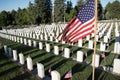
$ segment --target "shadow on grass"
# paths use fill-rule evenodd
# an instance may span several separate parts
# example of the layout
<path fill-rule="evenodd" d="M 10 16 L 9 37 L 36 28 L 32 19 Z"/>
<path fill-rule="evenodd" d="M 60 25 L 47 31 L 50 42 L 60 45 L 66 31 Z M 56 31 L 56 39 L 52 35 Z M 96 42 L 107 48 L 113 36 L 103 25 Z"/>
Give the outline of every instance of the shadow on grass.
<path fill-rule="evenodd" d="M 31 58 L 34 59 L 39 58 L 47 54 L 43 53 L 45 52 L 41 53 Z M 31 53 L 37 52 L 35 51 Z"/>
<path fill-rule="evenodd" d="M 0 63 L 0 67 L 4 67 L 5 65 L 9 65 L 14 63 L 10 61 L 6 61 L 8 62 L 5 62 L 1 64 Z"/>
<path fill-rule="evenodd" d="M 41 61 L 38 62 L 41 63 L 43 64 L 48 62 L 54 58 L 56 57 L 52 55 L 51 56 Z"/>
<path fill-rule="evenodd" d="M 112 41 L 111 39 L 109 46 L 111 46 L 114 42 L 115 44 L 115 39 L 113 39 Z"/>
<path fill-rule="evenodd" d="M 67 59 L 63 59 L 63 60 L 59 62 L 53 66 L 52 67 L 53 69 L 57 69 L 58 68 L 63 64 L 65 64 L 68 60 Z"/>
<path fill-rule="evenodd" d="M 43 65 L 47 68 L 48 66 L 50 69 L 50 65 L 52 68 L 52 64 L 53 66 L 57 61 L 58 63 L 63 60 L 59 58 L 56 59 L 54 59 L 47 64 Z"/>
<path fill-rule="evenodd" d="M 25 72 L 11 79 L 12 80 L 40 80 L 42 79 L 37 79 L 37 77 L 35 78 L 36 77 L 32 77 L 32 74 L 28 72 Z"/>
<path fill-rule="evenodd" d="M 12 72 L 12 71 L 17 69 L 21 67 L 19 66 L 15 66 L 11 68 L 0 73 L 0 76 L 7 74 L 10 72 Z"/>
<path fill-rule="evenodd" d="M 34 49 L 30 49 L 32 50 L 28 50 L 24 52 L 23 52 L 25 56 L 30 55 L 28 54 L 33 53 L 40 50 Z"/>

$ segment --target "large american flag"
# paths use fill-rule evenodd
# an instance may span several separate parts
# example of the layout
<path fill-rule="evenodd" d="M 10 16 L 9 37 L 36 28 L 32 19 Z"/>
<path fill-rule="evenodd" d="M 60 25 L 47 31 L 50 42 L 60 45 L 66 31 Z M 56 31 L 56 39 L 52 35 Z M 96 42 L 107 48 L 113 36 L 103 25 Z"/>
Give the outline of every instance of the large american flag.
<path fill-rule="evenodd" d="M 92 34 L 90 33 L 94 33 L 95 19 L 95 4 L 94 0 L 88 0 L 88 2 L 83 6 L 82 6 L 77 15 L 78 16 L 76 16 L 68 22 L 67 26 L 65 28 L 62 33 L 58 36 L 57 35 L 57 39 L 63 41 L 68 42 L 72 42 L 72 43 L 76 42 L 80 39 L 86 37 L 86 36 Z"/>

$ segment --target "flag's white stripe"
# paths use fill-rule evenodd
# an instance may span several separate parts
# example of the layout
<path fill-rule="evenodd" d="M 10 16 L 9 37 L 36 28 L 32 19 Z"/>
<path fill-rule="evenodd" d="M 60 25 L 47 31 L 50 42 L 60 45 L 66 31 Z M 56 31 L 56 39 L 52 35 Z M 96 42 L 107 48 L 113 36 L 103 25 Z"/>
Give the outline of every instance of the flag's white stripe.
<path fill-rule="evenodd" d="M 67 34 L 68 38 L 71 36 L 75 36 L 73 35 L 79 32 L 79 31 L 83 31 L 83 30 L 88 28 L 90 26 L 86 27 L 86 25 L 87 25 L 92 22 L 93 22 L 94 18 L 94 16 L 92 19 L 87 22 L 83 24 L 82 24 L 81 23 L 80 20 L 78 24 L 81 24 L 81 25 L 77 26 L 78 27 L 74 30 L 76 31 L 74 31 L 68 36 Z"/>
<path fill-rule="evenodd" d="M 92 32 L 94 29 L 93 27 L 91 30 L 87 31 L 82 34 L 78 35 L 80 36 L 76 36 L 70 41 L 73 41 L 77 39 L 78 38 L 82 37 L 82 36 Z M 92 24 L 91 26 L 93 26 Z"/>
<path fill-rule="evenodd" d="M 67 36 L 78 27 L 78 25 L 80 25 L 82 23 L 78 22 L 79 21 L 79 19 L 76 19 L 76 22 L 74 24 L 76 24 L 74 27 L 73 25 L 70 26 L 73 28 L 70 31 L 68 31 L 68 33 L 65 35 Z M 77 22 L 77 23 L 76 23 Z"/>
<path fill-rule="evenodd" d="M 94 22 L 88 26 L 84 26 L 84 28 L 82 30 L 78 31 L 74 34 L 70 36 L 69 35 L 69 40 L 75 36 L 76 36 L 81 32 L 85 31 L 86 30 L 95 24 L 94 23 Z M 81 35 L 81 34 L 80 33 L 80 35 Z"/>

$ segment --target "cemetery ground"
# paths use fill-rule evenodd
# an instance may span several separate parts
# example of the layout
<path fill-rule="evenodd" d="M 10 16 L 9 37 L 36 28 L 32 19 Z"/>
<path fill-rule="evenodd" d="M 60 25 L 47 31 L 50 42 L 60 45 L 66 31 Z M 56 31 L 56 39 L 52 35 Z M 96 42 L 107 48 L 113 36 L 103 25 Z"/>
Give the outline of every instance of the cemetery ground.
<path fill-rule="evenodd" d="M 88 61 L 91 62 L 92 58 L 92 56 L 93 50 L 91 49 L 80 48 L 76 46 L 72 46 L 65 44 L 64 45 L 59 43 L 53 42 L 46 41 L 48 42 L 51 46 L 56 45 L 67 47 L 68 47 L 73 50 L 72 57 L 76 57 L 76 52 L 77 50 L 88 51 L 88 53 L 89 53 L 87 57 L 84 56 L 84 61 L 83 63 L 80 63 L 75 61 L 71 59 L 67 59 L 61 56 L 57 56 L 53 54 L 53 47 L 51 47 L 51 51 L 50 52 L 46 52 L 45 50 L 45 46 L 43 50 L 40 50 L 37 48 L 30 47 L 22 44 L 20 44 L 16 42 L 11 41 L 0 37 L 1 48 L 0 51 L 0 60 L 1 58 L 0 65 L 0 80 L 34 80 L 41 79 L 37 77 L 36 68 L 36 63 L 38 62 L 43 64 L 45 68 L 45 75 L 51 77 L 48 71 L 50 67 L 54 70 L 56 70 L 60 73 L 61 77 L 61 80 L 64 80 L 64 77 L 67 72 L 71 69 L 72 69 L 72 73 L 73 75 L 72 80 L 91 80 L 92 78 L 92 67 L 89 65 L 85 63 L 84 63 L 85 61 L 88 62 Z M 19 53 L 23 53 L 25 57 L 25 59 L 30 55 L 33 61 L 33 63 L 34 69 L 31 71 L 27 70 L 26 65 L 19 65 L 19 61 L 15 62 L 10 58 L 6 57 L 3 50 L 3 45 L 6 45 L 11 48 L 18 51 L 16 52 Z M 120 80 L 120 76 L 116 75 L 112 73 L 108 70 L 109 71 L 104 71 L 100 69 L 97 68 L 95 74 L 95 80 Z M 107 52 L 106 58 L 105 58 L 100 61 L 100 65 L 102 66 L 104 65 L 108 66 L 113 64 L 113 59 L 119 57 L 119 55 L 115 54 L 110 54 L 110 52 Z M 60 54 L 63 54 L 63 52 L 64 51 L 60 50 Z M 40 41 L 43 42 L 44 44 L 47 42 L 45 41 Z M 102 52 L 98 51 L 97 51 L 98 54 Z"/>

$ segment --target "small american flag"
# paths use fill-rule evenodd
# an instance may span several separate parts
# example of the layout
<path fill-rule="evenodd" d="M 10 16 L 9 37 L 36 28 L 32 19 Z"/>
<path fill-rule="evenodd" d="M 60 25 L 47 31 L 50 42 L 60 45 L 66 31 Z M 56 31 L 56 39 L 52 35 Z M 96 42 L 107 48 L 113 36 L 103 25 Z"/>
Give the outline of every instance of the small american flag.
<path fill-rule="evenodd" d="M 80 39 L 86 37 L 86 36 L 92 34 L 90 33 L 94 33 L 95 18 L 95 14 L 94 16 L 95 10 L 94 9 L 95 5 L 94 0 L 89 0 L 80 10 L 77 15 L 78 16 L 76 16 L 68 22 L 67 26 L 65 28 L 62 33 L 58 36 L 57 37 L 58 40 L 63 40 L 61 41 L 69 42 L 73 43 L 78 41 Z"/>
<path fill-rule="evenodd" d="M 101 56 L 103 58 L 105 58 L 105 53 L 102 53 Z"/>
<path fill-rule="evenodd" d="M 51 75 L 52 68 L 51 70 L 51 66 L 48 71 Z"/>
<path fill-rule="evenodd" d="M 67 72 L 64 78 L 67 79 L 71 78 L 72 76 L 72 70 L 68 71 L 70 72 Z"/>
<path fill-rule="evenodd" d="M 85 57 L 89 56 L 88 55 L 86 51 L 85 53 Z"/>

